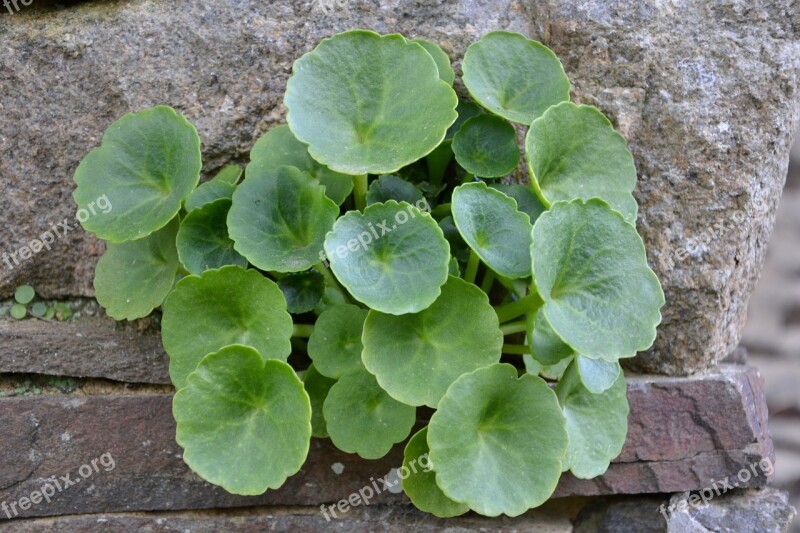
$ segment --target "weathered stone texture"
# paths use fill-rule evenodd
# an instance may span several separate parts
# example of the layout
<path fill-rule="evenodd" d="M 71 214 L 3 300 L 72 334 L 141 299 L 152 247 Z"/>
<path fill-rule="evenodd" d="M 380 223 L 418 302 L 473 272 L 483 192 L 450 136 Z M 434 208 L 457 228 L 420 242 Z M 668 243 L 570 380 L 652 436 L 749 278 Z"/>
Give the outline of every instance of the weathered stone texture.
<path fill-rule="evenodd" d="M 19 516 L 40 516 L 81 513 L 193 509 L 263 505 L 317 505 L 342 500 L 400 465 L 403 445 L 397 445 L 386 458 L 370 462 L 335 449 L 329 440 L 313 440 L 307 463 L 282 488 L 258 497 L 237 497 L 204 482 L 189 470 L 181 459 L 182 450 L 174 441 L 175 424 L 171 414 L 171 394 L 124 392 L 111 389 L 103 393 L 0 397 L 0 420 L 5 421 L 0 437 L 0 501 L 12 502 L 41 488 L 49 477 L 70 474 L 77 479 L 79 466 L 110 452 L 116 463 L 110 472 L 103 469 L 62 492 L 47 505 L 36 505 Z M 771 440 L 766 432 L 762 385 L 755 370 L 731 364 L 718 373 L 691 378 L 631 377 L 629 392 L 631 407 L 629 436 L 622 452 L 603 477 L 584 481 L 565 474 L 556 491 L 556 497 L 671 492 L 701 489 L 764 460 L 773 461 Z M 755 474 L 737 486 L 758 487 L 766 485 L 770 470 L 757 468 Z M 383 491 L 372 503 L 402 503 L 404 495 Z M 334 463 L 342 467 L 337 475 Z"/>
<path fill-rule="evenodd" d="M 794 0 L 701 2 L 687 0 L 630 2 L 475 0 L 386 0 L 264 2 L 259 0 L 157 1 L 85 2 L 63 11 L 18 13 L 0 18 L 0 199 L 2 252 L 10 253 L 57 222 L 74 215 L 71 178 L 79 160 L 98 143 L 105 126 L 125 112 L 161 103 L 175 106 L 199 127 L 208 173 L 231 161 L 243 161 L 256 137 L 283 118 L 281 99 L 292 61 L 333 32 L 356 27 L 428 37 L 441 43 L 454 58 L 461 58 L 467 45 L 491 29 L 512 29 L 542 40 L 557 51 L 574 83 L 575 99 L 596 104 L 611 116 L 631 144 L 641 178 L 636 194 L 642 206 L 638 223 L 668 297 L 656 347 L 632 363 L 643 371 L 683 374 L 707 368 L 727 354 L 738 342 L 748 297 L 760 269 L 786 169 L 790 141 L 798 115 L 798 71 L 800 67 L 800 13 Z M 12 271 L 0 262 L 0 293 L 8 295 L 20 282 L 32 282 L 45 296 L 90 295 L 93 265 L 103 246 L 80 231 L 75 231 Z M 706 235 L 708 243 L 691 246 Z"/>

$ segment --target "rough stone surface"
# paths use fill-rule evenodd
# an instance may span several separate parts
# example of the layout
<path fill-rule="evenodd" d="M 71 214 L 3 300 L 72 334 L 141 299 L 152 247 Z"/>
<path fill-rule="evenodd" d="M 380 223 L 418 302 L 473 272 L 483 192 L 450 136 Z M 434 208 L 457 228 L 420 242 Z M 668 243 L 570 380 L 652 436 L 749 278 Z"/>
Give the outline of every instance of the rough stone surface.
<path fill-rule="evenodd" d="M 74 212 L 71 178 L 79 160 L 98 143 L 105 126 L 123 113 L 160 103 L 175 106 L 197 125 L 202 139 L 208 173 L 231 161 L 242 161 L 255 139 L 283 117 L 281 97 L 293 60 L 332 33 L 357 26 L 437 39 L 453 57 L 460 58 L 468 44 L 490 29 L 511 29 L 542 40 L 560 55 L 573 82 L 575 99 L 601 106 L 630 141 L 640 175 L 636 196 L 642 205 L 638 223 L 668 298 L 657 346 L 633 362 L 637 369 L 682 375 L 710 367 L 738 344 L 746 303 L 762 263 L 788 159 L 790 141 L 798 115 L 798 72 L 800 61 L 800 13 L 793 0 L 700 2 L 618 2 L 479 0 L 387 0 L 263 2 L 259 0 L 84 2 L 63 11 L 3 15 L 0 30 L 0 200 L 2 253 L 10 253 Z M 21 282 L 33 282 L 44 296 L 91 295 L 92 267 L 103 246 L 80 231 L 72 231 L 53 247 L 11 270 L 0 262 L 0 293 L 8 294 Z"/>
<path fill-rule="evenodd" d="M 24 517 L 79 513 L 166 510 L 263 505 L 316 505 L 339 501 L 381 477 L 400 464 L 403 445 L 399 445 L 384 459 L 369 462 L 337 450 L 326 440 L 313 440 L 307 464 L 280 489 L 258 497 L 237 497 L 202 481 L 182 463 L 180 447 L 175 443 L 170 394 L 115 391 L 113 387 L 101 393 L 0 397 L 0 420 L 5 421 L 0 437 L 0 501 L 12 502 L 41 488 L 51 476 L 78 475 L 80 467 L 107 452 L 116 460 L 113 470 L 102 469 L 57 495 L 51 503 L 26 509 Z M 673 492 L 700 489 L 726 477 L 739 486 L 765 486 L 769 471 L 759 469 L 749 478 L 738 483 L 731 476 L 765 459 L 772 460 L 772 444 L 766 432 L 761 385 L 755 370 L 732 365 L 711 376 L 683 378 L 631 378 L 629 396 L 631 404 L 630 433 L 622 453 L 604 476 L 593 480 L 579 480 L 565 474 L 556 491 L 556 496 Z M 383 491 L 372 503 L 393 503 L 405 501 L 402 495 Z"/>
<path fill-rule="evenodd" d="M 71 533 L 93 533 L 99 529 L 112 532 L 189 532 L 198 533 L 223 531 L 241 533 L 266 531 L 291 532 L 343 531 L 359 533 L 420 532 L 446 531 L 456 533 L 493 531 L 509 533 L 528 531 L 544 533 L 698 533 L 751 531 L 760 533 L 785 531 L 796 512 L 787 502 L 785 495 L 773 489 L 760 491 L 733 491 L 689 512 L 663 516 L 658 509 L 670 505 L 669 495 L 645 497 L 574 498 L 550 501 L 541 507 L 514 518 L 486 518 L 471 513 L 461 517 L 440 519 L 422 513 L 408 504 L 376 505 L 357 507 L 328 521 L 316 507 L 260 507 L 234 510 L 100 514 L 19 520 L 0 522 L 0 533 L 45 533 L 67 531 Z"/>

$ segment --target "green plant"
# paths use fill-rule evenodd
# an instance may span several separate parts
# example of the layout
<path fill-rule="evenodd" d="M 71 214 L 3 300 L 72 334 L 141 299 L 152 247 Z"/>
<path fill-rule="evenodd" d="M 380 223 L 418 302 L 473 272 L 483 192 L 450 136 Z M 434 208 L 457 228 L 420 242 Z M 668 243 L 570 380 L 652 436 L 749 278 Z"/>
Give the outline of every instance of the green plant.
<path fill-rule="evenodd" d="M 236 494 L 257 494 L 279 486 L 303 465 L 312 435 L 365 458 L 379 458 L 411 434 L 418 406 L 434 407 L 435 413 L 407 444 L 405 463 L 429 455 L 431 467 L 402 480 L 415 505 L 438 516 L 455 516 L 471 509 L 487 515 L 517 515 L 549 499 L 563 470 L 587 479 L 602 474 L 621 450 L 627 431 L 626 385 L 619 361 L 652 346 L 665 298 L 635 227 L 635 168 L 625 142 L 598 109 L 569 102 L 569 82 L 557 57 L 547 48 L 516 33 L 492 32 L 469 48 L 463 61 L 464 83 L 477 104 L 456 98 L 448 56 L 434 43 L 356 30 L 327 39 L 295 63 L 285 97 L 288 125 L 274 128 L 255 143 L 245 171 L 229 166 L 200 187 L 200 141 L 194 127 L 169 107 L 158 107 L 125 116 L 110 126 L 101 145 L 84 159 L 75 175 L 77 205 L 106 193 L 115 210 L 92 217 L 85 228 L 110 241 L 95 274 L 96 297 L 114 319 L 135 319 L 163 306 L 163 340 L 177 392 L 173 410 L 186 463 L 202 477 Z M 515 127 L 509 121 L 528 126 L 525 151 L 531 186 L 492 180 L 514 173 L 520 158 Z M 553 390 L 541 376 L 559 381 Z"/>

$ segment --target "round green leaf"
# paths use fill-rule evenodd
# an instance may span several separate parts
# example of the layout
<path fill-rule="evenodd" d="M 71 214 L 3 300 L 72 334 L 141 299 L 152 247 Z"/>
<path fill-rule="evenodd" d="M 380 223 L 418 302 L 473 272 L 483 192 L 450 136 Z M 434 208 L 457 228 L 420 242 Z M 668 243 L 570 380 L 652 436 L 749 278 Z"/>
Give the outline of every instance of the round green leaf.
<path fill-rule="evenodd" d="M 450 384 L 463 374 L 499 361 L 503 343 L 503 335 L 499 328 L 498 318 L 486 294 L 475 285 L 451 276 L 443 287 L 441 294 L 431 306 L 421 312 L 397 316 L 370 311 L 364 324 L 362 360 L 367 369 L 376 376 L 382 388 L 396 399 L 410 405 L 436 407 Z"/>
<path fill-rule="evenodd" d="M 243 174 L 242 168 L 236 164 L 230 164 L 219 170 L 212 180 L 213 181 L 228 183 L 234 185 L 238 183 Z"/>
<path fill-rule="evenodd" d="M 592 394 L 601 394 L 615 383 L 622 371 L 618 362 L 610 362 L 600 359 L 593 359 L 581 356 L 576 356 L 576 368 L 583 384 Z"/>
<path fill-rule="evenodd" d="M 554 365 L 543 365 L 540 363 L 529 354 L 523 354 L 523 360 L 526 372 L 535 375 L 540 375 L 544 378 L 550 380 L 556 380 L 560 379 L 568 365 L 572 362 L 573 356 L 568 357 L 560 361 Z"/>
<path fill-rule="evenodd" d="M 457 97 L 451 86 L 439 79 L 439 71 L 431 55 L 421 46 L 395 34 L 383 36 L 364 30 L 353 30 L 324 40 L 311 52 L 306 54 L 294 63 L 293 73 L 288 82 L 284 102 L 288 110 L 287 121 L 292 131 L 299 140 L 309 145 L 308 151 L 314 159 L 337 171 L 349 174 L 389 174 L 427 155 L 443 140 L 446 130 L 456 119 Z"/>
<path fill-rule="evenodd" d="M 325 252 L 335 275 L 353 297 L 371 308 L 385 313 L 396 314 L 414 313 L 426 308 L 439 296 L 443 284 L 448 280 L 449 246 L 440 228 L 431 216 L 408 204 L 389 201 L 383 204 L 374 204 L 366 208 L 363 213 L 352 211 L 338 219 L 324 241 Z"/>
<path fill-rule="evenodd" d="M 574 361 L 567 369 L 555 390 L 564 413 L 569 440 L 569 444 L 564 464 L 565 470 L 570 469 L 575 476 L 582 479 L 590 479 L 606 472 L 611 460 L 620 454 L 627 435 L 629 408 L 626 395 L 627 388 L 623 373 L 617 377 L 612 386 L 601 394 L 592 394 L 582 383 Z"/>
<path fill-rule="evenodd" d="M 328 438 L 328 433 L 322 410 L 324 402 L 330 389 L 336 382 L 336 380 L 328 378 L 319 373 L 312 364 L 305 373 L 303 382 L 305 390 L 309 395 L 312 413 L 311 421 L 312 427 L 312 436 L 318 438 Z"/>
<path fill-rule="evenodd" d="M 247 266 L 247 260 L 234 250 L 234 244 L 228 235 L 226 220 L 231 204 L 231 199 L 222 198 L 206 204 L 190 212 L 181 223 L 177 236 L 177 249 L 180 261 L 191 274 L 200 275 L 203 271 L 229 265 Z"/>
<path fill-rule="evenodd" d="M 31 312 L 34 316 L 43 317 L 46 313 L 48 309 L 47 305 L 43 302 L 37 302 L 32 305 Z"/>
<path fill-rule="evenodd" d="M 361 338 L 367 311 L 354 305 L 337 305 L 327 310 L 320 315 L 315 325 L 314 330 L 308 341 L 308 353 L 320 373 L 331 378 L 338 379 L 345 375 L 362 369 L 361 355 L 363 347 Z"/>
<path fill-rule="evenodd" d="M 308 453 L 311 434 L 311 405 L 302 383 L 288 364 L 274 360 L 264 361 L 256 350 L 235 344 L 205 357 L 188 379 L 185 387 L 178 391 L 173 400 L 173 414 L 177 423 L 176 441 L 184 448 L 183 459 L 200 477 L 234 494 L 245 495 L 258 495 L 281 486 L 287 478 L 300 470 Z"/>
<path fill-rule="evenodd" d="M 400 442 L 408 436 L 416 419 L 416 409 L 393 399 L 380 387 L 374 377 L 364 370 L 343 376 L 332 386 L 324 403 L 323 412 L 330 437 L 337 448 L 348 453 L 355 453 L 366 459 L 377 459 L 386 455 L 395 443 Z"/>
<path fill-rule="evenodd" d="M 567 447 L 567 435 L 564 418 L 554 393 L 541 378 L 528 374 L 517 378 L 517 370 L 511 365 L 497 363 L 462 376 L 451 385 L 430 421 L 427 438 L 437 484 L 447 496 L 455 501 L 465 503 L 473 510 L 485 516 L 517 516 L 547 500 L 553 492 L 562 472 L 562 463 Z"/>
<path fill-rule="evenodd" d="M 544 365 L 551 366 L 574 354 L 574 350 L 568 345 L 555 333 L 540 309 L 539 309 L 536 314 L 532 335 L 532 354 L 535 359 Z"/>
<path fill-rule="evenodd" d="M 185 203 L 185 208 L 188 213 L 195 210 L 219 199 L 231 199 L 236 188 L 236 185 L 223 181 L 216 181 L 212 180 L 202 184 L 190 194 Z"/>
<path fill-rule="evenodd" d="M 463 81 L 473 98 L 483 106 L 494 113 L 511 121 L 528 125 L 549 107 L 569 99 L 570 83 L 559 60 L 551 50 L 537 41 L 530 40 L 519 34 L 505 31 L 495 31 L 489 33 L 468 48 L 463 61 Z"/>
<path fill-rule="evenodd" d="M 240 344 L 253 347 L 266 359 L 286 360 L 291 352 L 290 338 L 293 332 L 292 320 L 286 309 L 286 300 L 277 285 L 254 270 L 246 270 L 237 266 L 227 266 L 216 270 L 208 270 L 200 276 L 188 276 L 178 282 L 175 289 L 164 302 L 162 324 L 162 338 L 164 347 L 170 358 L 170 375 L 175 386 L 182 389 L 188 376 L 204 356 L 231 344 Z"/>
<path fill-rule="evenodd" d="M 427 426 L 415 434 L 409 441 L 404 451 L 403 467 L 406 473 L 402 481 L 402 487 L 414 505 L 421 510 L 441 518 L 447 518 L 461 515 L 469 511 L 469 507 L 465 504 L 456 502 L 447 497 L 436 484 L 435 473 L 432 469 L 429 459 L 429 451 L 427 441 Z"/>
<path fill-rule="evenodd" d="M 24 305 L 30 303 L 34 299 L 35 295 L 35 291 L 32 286 L 28 285 L 22 285 L 16 289 L 15 294 L 15 301 L 20 304 Z"/>
<path fill-rule="evenodd" d="M 337 305 L 349 303 L 348 302 L 347 298 L 341 290 L 335 287 L 326 287 L 322 297 L 313 310 L 317 315 L 321 315 L 325 311 Z"/>
<path fill-rule="evenodd" d="M 287 125 L 281 125 L 270 130 L 257 141 L 250 152 L 251 161 L 261 163 L 264 168 L 276 168 L 282 166 L 293 166 L 309 174 L 318 180 L 325 188 L 325 194 L 338 205 L 342 204 L 352 191 L 353 187 L 353 180 L 352 176 L 333 171 L 313 159 L 308 152 L 307 146 L 296 138 Z"/>
<path fill-rule="evenodd" d="M 491 115 L 482 114 L 467 120 L 453 138 L 452 149 L 459 164 L 467 171 L 477 176 L 484 177 L 502 177 L 514 171 L 520 160 L 520 152 L 516 140 L 516 133 L 513 126 L 502 118 Z"/>
<path fill-rule="evenodd" d="M 494 183 L 489 185 L 492 188 L 496 189 L 501 192 L 514 199 L 517 203 L 519 210 L 528 215 L 532 224 L 537 220 L 539 216 L 547 209 L 541 202 L 537 195 L 527 186 L 515 183 L 510 184 Z"/>
<path fill-rule="evenodd" d="M 108 243 L 106 251 L 96 265 L 94 287 L 98 303 L 105 308 L 108 315 L 117 320 L 131 320 L 149 315 L 156 307 L 160 306 L 173 286 L 179 265 L 176 243 L 176 237 L 179 227 L 179 220 L 177 216 L 167 226 L 139 240 L 117 243 Z"/>
<path fill-rule="evenodd" d="M 201 166 L 200 141 L 194 126 L 170 107 L 159 106 L 136 113 L 129 113 L 110 125 L 103 136 L 101 146 L 91 151 L 78 166 L 74 178 L 78 186 L 72 195 L 78 205 L 78 217 L 83 227 L 102 239 L 116 243 L 144 237 L 168 224 L 178 213 L 184 200 L 198 184 Z"/>
<path fill-rule="evenodd" d="M 547 207 L 554 202 L 564 200 L 600 198 L 622 213 L 629 222 L 635 222 L 638 206 L 632 194 L 637 180 L 633 158 L 622 135 L 615 131 L 611 123 L 600 111 L 593 107 L 565 102 L 549 109 L 531 125 L 526 138 L 526 151 L 532 185 Z"/>
<path fill-rule="evenodd" d="M 331 229 L 339 211 L 335 203 L 325 196 L 325 189 L 311 179 L 310 175 L 295 168 L 283 166 L 276 169 L 266 166 L 258 160 L 247 165 L 246 178 L 233 195 L 233 204 L 228 215 L 228 229 L 236 250 L 262 271 L 295 272 L 307 270 L 320 261 L 325 234 Z"/>
<path fill-rule="evenodd" d="M 27 315 L 27 309 L 25 305 L 18 303 L 11 305 L 10 312 L 11 317 L 17 320 L 23 320 Z"/>
<path fill-rule="evenodd" d="M 410 42 L 419 44 L 421 46 L 429 53 L 434 60 L 436 64 L 440 79 L 449 85 L 453 85 L 455 78 L 455 73 L 451 65 L 449 56 L 437 44 L 427 40 L 418 38 L 410 41 Z"/>
<path fill-rule="evenodd" d="M 520 211 L 515 201 L 499 191 L 488 188 L 484 182 L 475 182 L 462 185 L 456 188 L 452 195 L 452 216 L 459 231 L 466 242 L 482 261 L 498 274 L 511 279 L 530 277 L 532 272 L 529 253 L 532 228 L 529 217 Z"/>
<path fill-rule="evenodd" d="M 650 347 L 656 337 L 656 327 L 661 321 L 660 309 L 664 304 L 664 295 L 657 277 L 648 266 L 644 245 L 635 228 L 624 220 L 623 216 L 600 199 L 558 202 L 540 216 L 534 227 L 531 250 L 534 279 L 544 303 L 541 311 L 555 333 L 579 354 L 612 362 Z"/>
<path fill-rule="evenodd" d="M 382 203 L 392 200 L 399 202 L 406 202 L 410 204 L 415 205 L 424 200 L 423 192 L 414 185 L 397 176 L 391 175 L 383 175 L 370 184 L 366 197 L 367 206 L 376 203 Z"/>
<path fill-rule="evenodd" d="M 295 314 L 305 313 L 313 310 L 322 298 L 325 290 L 325 280 L 321 273 L 315 270 L 309 270 L 304 272 L 290 273 L 283 276 L 278 280 L 278 285 L 286 298 L 288 311 Z"/>

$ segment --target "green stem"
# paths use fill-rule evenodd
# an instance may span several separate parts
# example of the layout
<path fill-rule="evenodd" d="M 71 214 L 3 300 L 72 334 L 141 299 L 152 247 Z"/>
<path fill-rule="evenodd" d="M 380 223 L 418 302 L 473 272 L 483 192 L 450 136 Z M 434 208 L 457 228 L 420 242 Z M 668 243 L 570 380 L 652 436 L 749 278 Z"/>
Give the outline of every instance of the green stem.
<path fill-rule="evenodd" d="M 525 296 L 524 292 L 520 292 L 516 285 L 515 285 L 513 281 L 505 277 L 496 274 L 496 280 L 503 286 L 512 294 L 513 294 L 519 298 L 521 298 Z"/>
<path fill-rule="evenodd" d="M 538 294 L 535 291 L 511 303 L 495 308 L 498 317 L 501 324 L 528 313 L 534 313 L 544 303 Z"/>
<path fill-rule="evenodd" d="M 527 324 L 526 320 L 518 320 L 520 321 L 511 322 L 501 325 L 500 329 L 504 336 L 517 333 L 526 332 L 527 330 Z"/>
<path fill-rule="evenodd" d="M 366 196 L 368 188 L 368 178 L 367 174 L 353 176 L 353 181 L 354 185 L 353 190 L 354 199 L 356 208 L 362 213 L 366 206 Z"/>
<path fill-rule="evenodd" d="M 524 345 L 518 345 L 504 344 L 502 348 L 502 353 L 509 354 L 523 355 L 527 354 L 531 354 L 530 346 Z"/>
<path fill-rule="evenodd" d="M 438 205 L 431 210 L 431 215 L 434 219 L 439 220 L 451 214 L 451 203 L 443 203 Z"/>
<path fill-rule="evenodd" d="M 306 338 L 310 337 L 314 330 L 314 324 L 294 324 L 293 328 L 293 332 L 292 336 L 297 337 Z"/>
<path fill-rule="evenodd" d="M 492 287 L 493 283 L 495 279 L 495 274 L 493 270 L 487 268 L 484 274 L 480 289 L 484 292 L 488 294 Z"/>
<path fill-rule="evenodd" d="M 463 279 L 469 283 L 473 283 L 475 281 L 480 260 L 474 250 L 470 250 L 470 253 L 467 264 Z"/>

